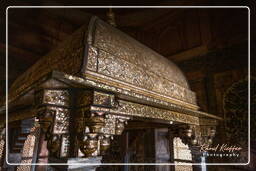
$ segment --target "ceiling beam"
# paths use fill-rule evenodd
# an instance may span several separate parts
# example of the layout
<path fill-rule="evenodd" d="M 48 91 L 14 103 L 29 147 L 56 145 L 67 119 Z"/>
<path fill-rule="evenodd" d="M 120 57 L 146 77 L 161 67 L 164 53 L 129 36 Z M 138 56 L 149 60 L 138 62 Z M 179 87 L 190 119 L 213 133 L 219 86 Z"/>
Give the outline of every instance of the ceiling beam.
<path fill-rule="evenodd" d="M 12 56 L 22 59 L 22 61 L 27 62 L 25 63 L 31 64 L 35 62 L 35 61 L 39 59 L 40 56 L 29 51 L 25 50 L 21 48 L 16 47 L 9 44 L 8 47 L 8 56 Z M 3 44 L 1 41 L 0 44 L 0 53 L 5 54 L 6 46 L 6 44 Z"/>
<path fill-rule="evenodd" d="M 206 45 L 200 45 L 200 46 L 190 49 L 186 50 L 181 52 L 167 57 L 169 59 L 173 61 L 174 62 L 178 63 L 182 61 L 190 59 L 196 56 L 200 56 L 205 54 L 208 53 L 208 49 Z"/>

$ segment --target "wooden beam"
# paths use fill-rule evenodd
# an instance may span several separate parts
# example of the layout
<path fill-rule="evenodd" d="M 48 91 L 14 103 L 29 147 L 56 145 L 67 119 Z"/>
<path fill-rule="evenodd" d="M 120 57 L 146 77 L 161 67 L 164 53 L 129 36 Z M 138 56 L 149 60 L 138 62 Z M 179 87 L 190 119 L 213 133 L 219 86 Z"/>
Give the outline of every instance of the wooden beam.
<path fill-rule="evenodd" d="M 32 64 L 39 59 L 40 56 L 27 50 L 25 50 L 21 48 L 16 47 L 10 44 L 8 46 L 8 55 L 13 57 L 17 57 L 21 59 L 29 65 Z M 4 43 L 0 42 L 0 52 L 1 54 L 5 54 L 5 50 L 6 46 Z M 11 62 L 10 60 L 9 62 Z M 5 59 L 5 56 L 4 57 Z"/>
<path fill-rule="evenodd" d="M 206 55 L 204 54 L 208 53 L 208 49 L 206 45 L 202 45 L 191 49 L 186 50 L 181 52 L 167 57 L 169 59 L 175 62 L 179 62 L 190 59 L 196 56 Z"/>

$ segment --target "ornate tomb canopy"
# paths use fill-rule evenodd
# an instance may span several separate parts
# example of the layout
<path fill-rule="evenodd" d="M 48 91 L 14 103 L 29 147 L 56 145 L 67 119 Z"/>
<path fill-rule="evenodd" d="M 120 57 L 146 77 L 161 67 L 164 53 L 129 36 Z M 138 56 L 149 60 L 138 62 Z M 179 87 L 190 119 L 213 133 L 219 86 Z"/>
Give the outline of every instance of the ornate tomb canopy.
<path fill-rule="evenodd" d="M 215 133 L 214 128 L 217 124 L 217 120 L 222 120 L 219 117 L 199 111 L 196 101 L 196 94 L 190 90 L 187 80 L 181 70 L 172 62 L 125 34 L 96 17 L 92 17 L 89 21 L 55 49 L 41 59 L 24 73 L 14 82 L 9 91 L 9 113 L 8 122 L 37 116 L 48 141 L 48 147 L 54 157 L 87 156 L 98 156 L 103 154 L 110 142 L 109 137 L 123 133 L 125 121 L 135 119 L 168 124 L 172 123 L 183 130 L 181 136 L 186 135 L 195 144 L 210 140 Z M 70 150 L 68 146 L 65 150 L 62 144 L 74 143 L 76 148 Z M 0 122 L 4 124 L 4 111 Z M 76 135 L 75 139 L 70 141 L 72 135 Z"/>

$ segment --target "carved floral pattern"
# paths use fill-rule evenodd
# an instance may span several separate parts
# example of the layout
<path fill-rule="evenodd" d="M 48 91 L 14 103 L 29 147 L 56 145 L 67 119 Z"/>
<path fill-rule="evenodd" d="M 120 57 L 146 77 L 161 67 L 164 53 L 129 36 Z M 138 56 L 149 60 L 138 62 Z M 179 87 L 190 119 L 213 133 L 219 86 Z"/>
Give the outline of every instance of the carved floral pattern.
<path fill-rule="evenodd" d="M 160 77 L 154 73 L 139 67 L 122 59 L 108 53 L 104 51 L 100 50 L 99 52 L 98 61 L 98 72 L 105 75 L 129 83 L 136 86 L 162 94 L 181 100 L 183 100 L 190 103 L 195 103 L 195 99 L 194 94 L 193 92 L 174 83 L 162 77 Z"/>
<path fill-rule="evenodd" d="M 69 94 L 67 90 L 45 90 L 44 101 L 44 103 L 58 105 L 67 106 L 70 104 L 69 97 L 68 99 Z"/>
<path fill-rule="evenodd" d="M 183 114 L 176 112 L 168 110 L 158 108 L 140 104 L 136 103 L 128 102 L 121 100 L 118 101 L 119 107 L 116 109 L 111 109 L 110 112 L 132 116 L 142 117 L 147 118 L 161 119 L 171 121 L 175 121 L 184 123 L 188 123 L 198 125 L 199 123 L 199 118 L 194 116 Z"/>

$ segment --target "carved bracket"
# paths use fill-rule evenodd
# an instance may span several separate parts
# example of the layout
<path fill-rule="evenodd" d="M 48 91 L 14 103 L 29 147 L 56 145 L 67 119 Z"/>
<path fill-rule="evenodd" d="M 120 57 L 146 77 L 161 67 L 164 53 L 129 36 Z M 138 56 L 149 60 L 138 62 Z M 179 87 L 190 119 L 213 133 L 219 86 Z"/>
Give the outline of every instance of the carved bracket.
<path fill-rule="evenodd" d="M 104 111 L 93 110 L 91 106 L 95 106 L 109 109 L 114 108 L 117 106 L 114 95 L 112 94 L 96 91 L 83 91 L 79 92 L 79 96 L 77 98 L 78 103 L 76 103 L 76 110 L 75 115 L 77 138 L 77 150 L 76 155 L 82 157 L 93 157 L 97 156 L 104 155 L 106 150 L 108 149 L 110 145 L 114 135 L 121 135 L 124 129 L 124 125 L 129 118 L 124 116 L 113 115 L 108 112 Z"/>
<path fill-rule="evenodd" d="M 86 117 L 84 117 L 84 122 L 82 127 L 80 127 L 80 131 L 79 135 L 82 135 L 77 139 L 79 140 L 79 144 L 80 150 L 86 158 L 87 157 L 93 157 L 97 156 L 104 155 L 106 150 L 109 148 L 111 142 L 111 138 L 113 139 L 114 134 L 115 135 L 121 135 L 124 129 L 125 122 L 130 118 L 127 117 L 112 115 L 100 112 L 93 112 L 87 111 L 86 113 Z"/>

